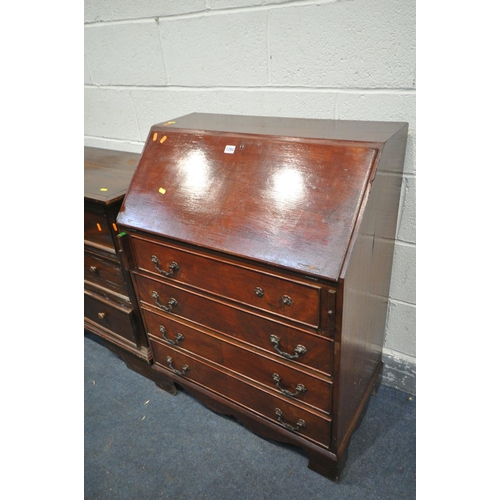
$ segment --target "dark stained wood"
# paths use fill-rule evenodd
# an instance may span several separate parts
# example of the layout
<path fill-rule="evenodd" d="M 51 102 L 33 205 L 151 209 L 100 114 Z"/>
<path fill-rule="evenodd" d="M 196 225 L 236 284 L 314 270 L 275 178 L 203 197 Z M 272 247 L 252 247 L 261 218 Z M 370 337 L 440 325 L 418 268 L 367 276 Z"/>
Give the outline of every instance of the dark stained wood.
<path fill-rule="evenodd" d="M 330 419 L 320 413 L 305 409 L 291 402 L 278 394 L 272 393 L 238 377 L 231 375 L 223 369 L 217 369 L 212 365 L 203 360 L 194 357 L 152 340 L 152 345 L 155 359 L 159 365 L 175 374 L 177 380 L 185 378 L 206 387 L 231 400 L 250 407 L 261 416 L 273 422 L 279 421 L 274 409 L 278 408 L 283 411 L 282 419 L 285 423 L 295 426 L 298 420 L 303 419 L 306 423 L 306 427 L 299 429 L 298 434 L 306 436 L 315 442 L 324 446 L 328 446 L 329 436 Z M 172 368 L 182 373 L 182 376 L 174 373 Z M 168 362 L 168 356 L 172 361 L 170 365 Z"/>
<path fill-rule="evenodd" d="M 296 347 L 302 344 L 308 352 L 294 360 L 294 364 L 309 367 L 327 374 L 331 372 L 333 343 L 331 339 L 317 335 L 313 335 L 303 329 L 293 328 L 286 324 L 247 310 L 241 307 L 236 307 L 201 294 L 192 292 L 171 283 L 166 283 L 162 280 L 149 278 L 135 273 L 134 282 L 137 296 L 143 308 L 153 308 L 161 312 L 162 308 L 157 305 L 167 306 L 171 299 L 175 299 L 176 303 L 171 309 L 169 315 L 189 320 L 198 325 L 209 325 L 212 330 L 235 338 L 273 354 L 277 353 L 270 339 L 271 334 L 275 335 L 280 339 L 279 348 L 284 352 L 293 354 Z M 152 297 L 153 292 L 158 293 L 158 299 Z"/>
<path fill-rule="evenodd" d="M 110 289 L 123 296 L 126 296 L 128 292 L 123 277 L 123 271 L 120 263 L 103 255 L 98 254 L 91 251 L 85 251 L 84 256 L 84 280 L 104 289 Z"/>
<path fill-rule="evenodd" d="M 133 343 L 135 342 L 135 336 L 131 316 L 133 312 L 132 308 L 118 305 L 111 301 L 96 296 L 87 290 L 84 294 L 85 319 L 98 325 L 100 328 L 109 330 L 112 332 L 119 332 L 119 335 Z"/>
<path fill-rule="evenodd" d="M 116 218 L 125 194 L 140 157 L 136 154 L 85 147 L 84 152 L 85 193 L 84 198 L 84 326 L 88 331 L 106 341 L 107 346 L 111 345 L 115 346 L 114 352 L 122 354 L 122 359 L 137 372 L 145 374 L 151 371 L 152 355 L 140 316 L 138 305 L 129 272 L 125 268 L 125 259 L 120 243 L 119 231 Z M 136 358 L 131 358 L 127 353 L 133 354 Z"/>
<path fill-rule="evenodd" d="M 97 205 L 89 200 L 84 203 L 84 244 L 98 249 L 102 249 L 109 253 L 116 253 L 116 246 L 114 234 L 119 232 L 117 226 L 113 227 L 113 223 L 116 219 L 117 212 L 119 208 L 114 205 L 106 206 Z"/>
<path fill-rule="evenodd" d="M 343 440 L 348 440 L 352 432 L 352 423 L 373 383 L 373 374 L 382 369 L 382 350 L 384 339 L 393 256 L 405 150 L 407 130 L 404 126 L 400 131 L 387 141 L 382 150 L 377 165 L 378 174 L 366 193 L 362 209 L 341 276 L 342 301 L 339 307 L 343 312 L 342 335 L 339 339 L 342 359 L 338 380 L 338 403 L 340 409 L 337 433 L 340 445 Z"/>
<path fill-rule="evenodd" d="M 309 120 L 193 114 L 153 126 L 118 217 L 119 229 L 128 232 L 125 238 L 134 286 L 153 351 L 153 378 L 160 388 L 178 384 L 215 411 L 232 415 L 255 432 L 272 439 L 301 446 L 309 457 L 309 468 L 337 481 L 346 461 L 350 439 L 363 418 L 370 397 L 380 380 L 382 350 L 408 124 L 398 123 Z"/>
<path fill-rule="evenodd" d="M 84 199 L 88 199 L 94 203 L 110 204 L 118 201 L 121 202 L 129 186 L 132 177 L 140 158 L 140 154 L 89 147 L 85 147 L 84 152 L 84 166 L 85 170 L 84 185 Z"/>
<path fill-rule="evenodd" d="M 174 239 L 334 280 L 338 278 L 362 198 L 376 154 L 376 148 L 363 144 L 348 145 L 280 138 L 268 138 L 231 134 L 221 136 L 198 132 L 189 134 L 170 130 L 167 135 L 159 134 L 153 127 L 118 219 L 122 225 L 161 235 L 167 234 Z M 228 145 L 236 147 L 233 154 L 224 153 Z"/>
<path fill-rule="evenodd" d="M 315 283 L 292 280 L 239 264 L 187 250 L 186 249 L 131 235 L 137 267 L 160 277 L 165 273 L 171 273 L 168 280 L 190 286 L 195 285 L 197 289 L 216 294 L 223 298 L 240 302 L 286 317 L 316 328 L 319 323 L 319 292 L 321 288 Z M 177 264 L 176 270 L 170 271 L 171 264 Z M 285 302 L 284 297 L 290 297 L 291 303 Z"/>
<path fill-rule="evenodd" d="M 324 139 L 336 141 L 378 142 L 382 143 L 387 141 L 406 124 L 394 122 L 386 122 L 316 119 L 252 116 L 193 113 L 158 124 L 153 128 L 166 133 L 173 129 L 204 132 L 208 131 L 215 132 L 260 135 L 258 136 L 290 137 L 302 139 Z"/>
<path fill-rule="evenodd" d="M 210 390 L 199 384 L 193 383 L 188 378 L 176 376 L 171 370 L 165 369 L 158 364 L 153 364 L 153 371 L 155 382 L 159 387 L 163 388 L 162 384 L 171 384 L 178 383 L 190 394 L 213 411 L 221 414 L 230 415 L 256 433 L 268 439 L 302 447 L 306 453 L 309 459 L 308 467 L 330 479 L 338 481 L 341 468 L 345 462 L 345 458 L 338 461 L 336 455 L 324 447 L 304 438 L 297 433 L 290 432 L 282 426 L 278 426 L 272 421 L 255 415 L 253 411 L 222 396 Z"/>
<path fill-rule="evenodd" d="M 331 413 L 331 397 L 332 383 L 327 378 L 315 376 L 300 369 L 300 365 L 291 367 L 284 361 L 275 356 L 267 356 L 233 342 L 229 339 L 210 331 L 204 330 L 158 313 L 144 309 L 143 314 L 148 334 L 160 343 L 175 343 L 175 350 L 191 352 L 235 373 L 244 373 L 246 377 L 258 382 L 279 394 L 284 394 L 279 388 L 297 395 L 288 396 L 291 401 L 298 401 L 314 407 L 327 413 Z M 296 388 L 301 384 L 305 387 L 304 393 Z M 273 374 L 279 375 L 280 384 L 273 378 Z"/>

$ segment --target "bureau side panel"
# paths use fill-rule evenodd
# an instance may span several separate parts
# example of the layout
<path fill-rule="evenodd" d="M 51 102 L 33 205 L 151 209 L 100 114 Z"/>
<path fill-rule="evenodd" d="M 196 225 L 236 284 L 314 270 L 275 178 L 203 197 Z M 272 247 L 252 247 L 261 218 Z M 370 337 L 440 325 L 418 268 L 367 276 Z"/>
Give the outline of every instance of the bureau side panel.
<path fill-rule="evenodd" d="M 382 147 L 373 182 L 368 186 L 349 253 L 344 264 L 341 282 L 342 320 L 340 337 L 340 366 L 338 366 L 338 419 L 337 424 L 338 450 L 340 454 L 360 421 L 378 373 L 382 368 L 381 357 L 384 338 L 394 247 L 394 239 L 396 233 L 407 130 L 406 125 Z"/>

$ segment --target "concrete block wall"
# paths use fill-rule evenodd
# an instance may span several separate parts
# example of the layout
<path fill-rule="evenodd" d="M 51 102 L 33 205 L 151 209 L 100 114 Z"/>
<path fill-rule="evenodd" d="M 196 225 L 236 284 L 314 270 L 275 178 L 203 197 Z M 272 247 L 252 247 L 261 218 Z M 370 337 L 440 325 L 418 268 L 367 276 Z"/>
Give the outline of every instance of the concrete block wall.
<path fill-rule="evenodd" d="M 85 52 L 84 65 L 85 145 L 140 152 L 152 124 L 193 112 L 201 112 L 313 118 L 403 121 L 410 123 L 404 175 L 384 353 L 384 383 L 415 394 L 416 333 L 416 184 L 415 143 L 416 139 L 415 0 L 314 0 L 95 0 L 85 0 L 84 19 Z"/>

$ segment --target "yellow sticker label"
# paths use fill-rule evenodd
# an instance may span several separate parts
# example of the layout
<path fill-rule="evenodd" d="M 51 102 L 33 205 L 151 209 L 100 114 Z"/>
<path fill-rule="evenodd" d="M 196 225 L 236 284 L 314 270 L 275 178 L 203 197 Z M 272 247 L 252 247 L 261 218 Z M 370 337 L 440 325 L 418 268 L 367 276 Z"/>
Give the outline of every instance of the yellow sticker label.
<path fill-rule="evenodd" d="M 170 121 L 163 124 L 166 126 L 172 124 L 173 124 L 177 123 L 174 121 Z"/>
<path fill-rule="evenodd" d="M 155 132 L 153 136 L 153 141 L 156 141 L 158 136 L 159 135 Z"/>
<path fill-rule="evenodd" d="M 159 188 L 159 192 L 162 194 L 165 194 L 166 190 L 163 188 Z"/>
<path fill-rule="evenodd" d="M 163 136 L 160 141 L 160 143 L 166 142 L 165 141 L 167 138 L 167 136 Z"/>
<path fill-rule="evenodd" d="M 108 188 L 103 188 L 105 187 L 101 188 L 100 189 L 101 192 L 105 192 L 108 191 Z"/>

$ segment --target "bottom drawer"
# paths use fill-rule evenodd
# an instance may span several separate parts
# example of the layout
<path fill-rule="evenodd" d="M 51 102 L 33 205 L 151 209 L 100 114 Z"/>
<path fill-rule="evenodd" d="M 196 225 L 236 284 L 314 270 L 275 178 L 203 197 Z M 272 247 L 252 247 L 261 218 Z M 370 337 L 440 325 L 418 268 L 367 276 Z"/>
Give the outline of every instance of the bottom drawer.
<path fill-rule="evenodd" d="M 233 401 L 291 431 L 301 435 L 323 446 L 328 447 L 330 443 L 330 428 L 331 420 L 298 407 L 241 380 L 231 376 L 203 362 L 160 343 L 150 338 L 154 359 L 157 364 L 178 375 L 196 383 Z"/>
<path fill-rule="evenodd" d="M 133 309 L 128 307 L 121 306 L 112 302 L 107 301 L 85 291 L 84 294 L 84 314 L 86 318 L 101 326 L 130 341 L 136 343 L 132 318 Z"/>

